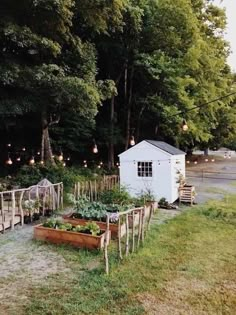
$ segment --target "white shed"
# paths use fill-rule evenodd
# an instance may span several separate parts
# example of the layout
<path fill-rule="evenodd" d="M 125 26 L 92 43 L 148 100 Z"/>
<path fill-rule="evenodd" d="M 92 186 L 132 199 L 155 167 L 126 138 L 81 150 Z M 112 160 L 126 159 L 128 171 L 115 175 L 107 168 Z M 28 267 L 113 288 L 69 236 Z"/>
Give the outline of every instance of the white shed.
<path fill-rule="evenodd" d="M 132 196 L 138 196 L 141 194 L 150 192 L 158 200 L 163 197 L 165 197 L 167 201 L 171 203 L 178 199 L 178 191 L 180 178 L 185 176 L 185 152 L 182 151 L 162 141 L 144 140 L 119 155 L 120 163 L 120 180 L 121 186 L 124 186 Z"/>

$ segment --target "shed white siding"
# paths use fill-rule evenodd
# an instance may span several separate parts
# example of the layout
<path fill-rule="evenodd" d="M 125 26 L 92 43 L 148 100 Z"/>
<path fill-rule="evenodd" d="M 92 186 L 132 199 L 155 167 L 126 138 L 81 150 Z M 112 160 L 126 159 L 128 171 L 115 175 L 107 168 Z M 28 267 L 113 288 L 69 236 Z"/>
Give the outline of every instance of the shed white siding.
<path fill-rule="evenodd" d="M 179 183 L 177 183 L 179 179 L 179 172 L 185 176 L 185 154 L 173 155 L 154 146 L 146 141 L 143 141 L 119 155 L 120 161 L 120 180 L 121 186 L 124 186 L 132 196 L 138 196 L 141 194 L 149 192 L 154 195 L 157 201 L 164 196 L 169 202 L 174 202 L 178 197 L 178 191 Z M 138 162 L 152 162 L 152 177 L 138 177 Z"/>

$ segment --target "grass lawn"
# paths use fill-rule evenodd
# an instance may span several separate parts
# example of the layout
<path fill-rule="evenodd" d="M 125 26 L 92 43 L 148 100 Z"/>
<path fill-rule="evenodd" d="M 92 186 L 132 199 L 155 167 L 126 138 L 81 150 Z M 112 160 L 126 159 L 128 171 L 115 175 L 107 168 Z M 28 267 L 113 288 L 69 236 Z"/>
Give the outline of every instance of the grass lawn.
<path fill-rule="evenodd" d="M 224 202 L 211 202 L 204 206 L 196 206 L 162 225 L 153 225 L 145 241 L 145 247 L 141 248 L 138 253 L 131 256 L 123 262 L 118 265 L 114 254 L 112 254 L 111 273 L 109 277 L 104 274 L 101 254 L 84 251 L 80 251 L 67 247 L 48 246 L 64 257 L 71 271 L 50 276 L 45 284 L 32 287 L 28 292 L 28 302 L 23 314 L 71 315 L 86 314 L 156 314 L 160 315 L 191 314 L 201 315 L 236 314 L 236 196 L 228 196 Z"/>

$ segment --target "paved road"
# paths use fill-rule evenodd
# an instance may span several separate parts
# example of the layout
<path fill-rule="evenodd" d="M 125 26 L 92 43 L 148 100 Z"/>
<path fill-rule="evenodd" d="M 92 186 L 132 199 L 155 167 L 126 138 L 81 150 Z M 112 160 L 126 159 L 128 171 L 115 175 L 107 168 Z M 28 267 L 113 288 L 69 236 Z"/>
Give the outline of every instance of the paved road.
<path fill-rule="evenodd" d="M 196 165 L 192 165 L 186 168 L 186 174 L 187 182 L 195 186 L 197 192 L 196 203 L 203 203 L 210 199 L 221 199 L 224 195 L 229 194 L 236 194 L 236 156 L 231 159 L 227 159 L 219 161 L 213 162 L 215 163 L 210 162 L 206 163 L 207 162 L 200 163 Z"/>

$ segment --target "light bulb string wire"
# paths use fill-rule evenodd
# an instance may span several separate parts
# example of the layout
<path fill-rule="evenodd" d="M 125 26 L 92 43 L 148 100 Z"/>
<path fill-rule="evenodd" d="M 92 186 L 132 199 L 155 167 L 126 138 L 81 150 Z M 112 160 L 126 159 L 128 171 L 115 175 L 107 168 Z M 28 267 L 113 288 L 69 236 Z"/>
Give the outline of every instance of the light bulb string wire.
<path fill-rule="evenodd" d="M 215 102 L 219 101 L 234 95 L 236 94 L 236 91 L 235 91 L 231 93 L 215 99 L 209 101 L 201 104 L 199 105 L 194 106 L 188 109 L 180 111 L 177 113 L 169 116 L 169 117 L 173 117 L 177 116 L 181 114 L 185 114 L 186 113 L 194 110 L 195 109 L 203 107 Z"/>

